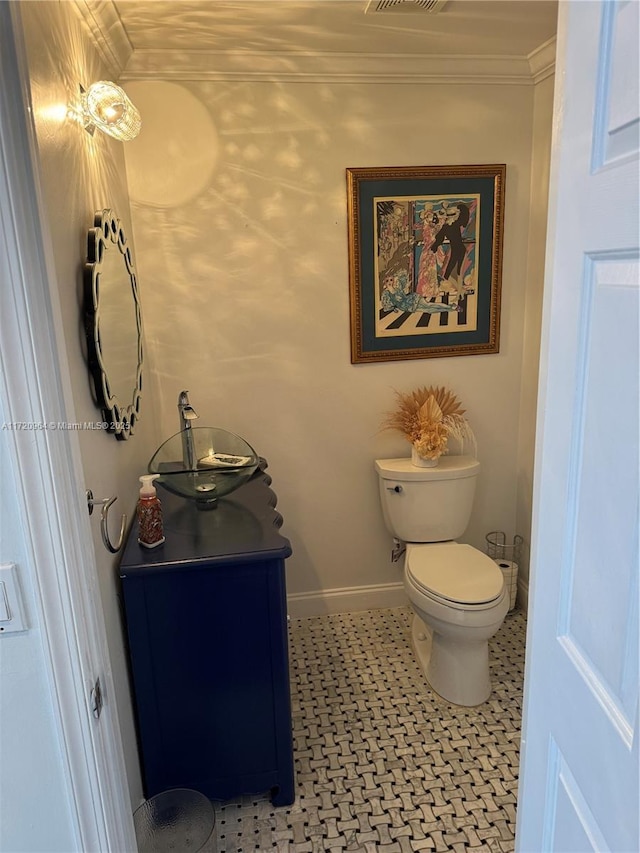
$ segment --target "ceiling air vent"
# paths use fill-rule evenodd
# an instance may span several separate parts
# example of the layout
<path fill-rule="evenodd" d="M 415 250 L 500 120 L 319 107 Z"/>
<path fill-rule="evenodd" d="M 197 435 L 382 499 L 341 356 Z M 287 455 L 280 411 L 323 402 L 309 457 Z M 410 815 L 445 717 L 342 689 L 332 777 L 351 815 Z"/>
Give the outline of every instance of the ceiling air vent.
<path fill-rule="evenodd" d="M 365 14 L 380 13 L 427 13 L 434 14 L 441 11 L 449 0 L 370 0 L 365 10 Z"/>

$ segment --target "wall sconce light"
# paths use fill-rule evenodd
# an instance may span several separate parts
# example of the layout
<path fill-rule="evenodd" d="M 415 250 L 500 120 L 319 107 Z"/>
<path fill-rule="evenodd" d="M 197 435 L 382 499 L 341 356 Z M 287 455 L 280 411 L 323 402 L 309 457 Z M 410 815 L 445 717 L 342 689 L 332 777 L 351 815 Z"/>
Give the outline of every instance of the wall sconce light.
<path fill-rule="evenodd" d="M 83 108 L 85 129 L 93 135 L 96 127 L 112 137 L 122 141 L 132 140 L 139 134 L 141 127 L 141 118 L 138 111 L 126 94 L 120 87 L 109 81 L 100 81 L 93 84 L 86 91 L 80 86 Z"/>

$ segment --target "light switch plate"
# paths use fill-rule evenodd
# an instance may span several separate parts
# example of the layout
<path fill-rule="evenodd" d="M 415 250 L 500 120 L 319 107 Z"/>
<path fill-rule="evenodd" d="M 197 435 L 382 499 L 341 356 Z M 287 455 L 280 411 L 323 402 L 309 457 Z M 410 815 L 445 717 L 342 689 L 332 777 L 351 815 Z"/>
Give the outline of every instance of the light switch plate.
<path fill-rule="evenodd" d="M 1 563 L 0 568 L 0 636 L 4 634 L 26 631 L 27 626 L 24 616 L 24 610 L 17 573 L 17 567 L 15 563 Z"/>

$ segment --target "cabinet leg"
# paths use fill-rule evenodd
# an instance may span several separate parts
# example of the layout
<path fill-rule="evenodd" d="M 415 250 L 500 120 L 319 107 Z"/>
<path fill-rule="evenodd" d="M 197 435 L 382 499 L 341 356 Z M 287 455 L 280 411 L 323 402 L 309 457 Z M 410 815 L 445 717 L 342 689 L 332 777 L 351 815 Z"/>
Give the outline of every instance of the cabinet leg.
<path fill-rule="evenodd" d="M 276 785 L 271 788 L 270 796 L 272 804 L 277 807 L 292 805 L 295 799 L 295 795 L 293 783 L 285 785 Z"/>

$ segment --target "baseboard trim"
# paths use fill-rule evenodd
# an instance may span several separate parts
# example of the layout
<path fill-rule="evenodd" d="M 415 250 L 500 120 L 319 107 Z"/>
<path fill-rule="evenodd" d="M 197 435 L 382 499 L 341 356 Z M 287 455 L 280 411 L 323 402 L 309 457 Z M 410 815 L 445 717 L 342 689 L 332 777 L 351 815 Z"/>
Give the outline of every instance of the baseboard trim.
<path fill-rule="evenodd" d="M 525 612 L 528 612 L 529 596 L 529 585 L 526 579 L 519 577 L 518 580 L 517 603 L 517 607 Z"/>
<path fill-rule="evenodd" d="M 368 610 L 403 606 L 408 604 L 408 599 L 401 582 L 393 583 L 318 590 L 302 593 L 296 593 L 288 595 L 288 610 L 291 618 L 310 618 L 335 613 L 355 612 Z"/>
<path fill-rule="evenodd" d="M 289 617 L 298 619 L 311 618 L 324 615 L 339 613 L 354 612 L 403 606 L 408 604 L 408 599 L 401 582 L 395 583 L 338 588 L 290 594 L 287 598 Z M 527 613 L 529 598 L 529 584 L 524 578 L 518 578 L 517 607 Z"/>

